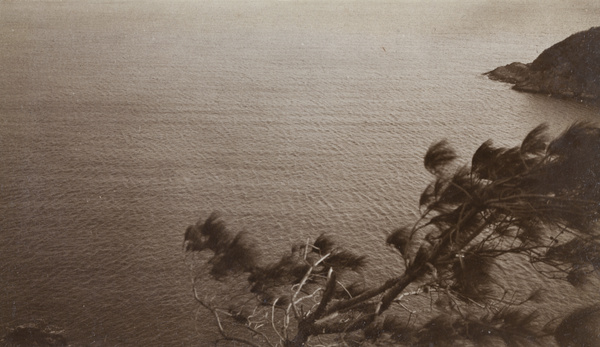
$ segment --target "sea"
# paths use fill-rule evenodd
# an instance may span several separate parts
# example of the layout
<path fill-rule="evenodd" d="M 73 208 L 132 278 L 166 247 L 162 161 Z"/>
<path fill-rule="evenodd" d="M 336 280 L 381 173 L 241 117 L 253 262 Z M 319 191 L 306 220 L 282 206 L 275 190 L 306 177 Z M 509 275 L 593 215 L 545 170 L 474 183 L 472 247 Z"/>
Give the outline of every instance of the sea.
<path fill-rule="evenodd" d="M 375 284 L 399 270 L 399 261 L 385 245 L 386 233 L 416 218 L 418 196 L 431 179 L 421 161 L 430 144 L 446 138 L 466 163 L 478 145 L 491 138 L 497 145 L 515 146 L 532 128 L 545 121 L 555 135 L 577 120 L 600 121 L 600 109 L 580 102 L 514 91 L 508 84 L 491 81 L 483 73 L 514 61 L 531 62 L 545 49 L 576 32 L 600 25 L 600 2 L 593 0 L 461 0 L 327 1 L 63 0 L 2 0 L 0 8 L 0 334 L 19 324 L 40 321 L 60 328 L 73 346 L 207 346 L 218 337 L 212 316 L 196 307 L 191 287 L 190 257 L 182 249 L 185 228 L 217 210 L 232 231 L 246 231 L 255 238 L 264 257 L 273 259 L 289 251 L 289 245 L 329 233 L 343 245 L 370 258 L 365 280 Z M 551 299 L 547 319 L 594 300 L 597 289 L 577 290 L 561 285 L 547 296 Z M 518 292 L 534 286 L 546 287 L 543 277 L 515 273 L 513 287 Z M 210 294 L 211 286 L 207 278 L 205 292 Z"/>

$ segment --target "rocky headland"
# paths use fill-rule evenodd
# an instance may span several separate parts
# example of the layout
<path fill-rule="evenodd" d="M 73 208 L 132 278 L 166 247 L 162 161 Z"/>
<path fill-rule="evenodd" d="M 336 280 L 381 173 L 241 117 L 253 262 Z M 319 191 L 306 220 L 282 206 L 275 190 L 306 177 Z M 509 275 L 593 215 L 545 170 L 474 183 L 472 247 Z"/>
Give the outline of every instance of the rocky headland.
<path fill-rule="evenodd" d="M 554 96 L 578 99 L 579 100 L 596 101 L 600 100 L 600 27 L 594 27 L 585 31 L 576 33 L 545 50 L 531 63 L 522 63 L 516 62 L 497 68 L 485 74 L 491 79 L 514 84 L 513 89 L 526 92 L 550 94 Z"/>

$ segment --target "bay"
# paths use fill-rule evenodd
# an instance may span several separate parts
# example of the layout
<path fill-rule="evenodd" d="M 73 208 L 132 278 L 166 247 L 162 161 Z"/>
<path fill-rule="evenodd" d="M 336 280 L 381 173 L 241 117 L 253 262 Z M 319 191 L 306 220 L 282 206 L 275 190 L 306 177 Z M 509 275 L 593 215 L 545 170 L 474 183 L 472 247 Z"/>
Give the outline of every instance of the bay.
<path fill-rule="evenodd" d="M 203 345 L 215 337 L 210 316 L 195 320 L 188 265 L 182 250 L 182 236 L 187 225 L 217 209 L 233 230 L 246 230 L 255 235 L 265 253 L 282 254 L 289 243 L 328 232 L 359 252 L 368 253 L 373 267 L 367 276 L 375 281 L 395 270 L 395 259 L 382 247 L 386 232 L 414 218 L 418 194 L 430 180 L 420 161 L 429 144 L 446 137 L 465 158 L 490 137 L 498 144 L 515 145 L 537 124 L 547 121 L 555 133 L 576 120 L 597 120 L 599 109 L 576 102 L 514 92 L 508 85 L 490 81 L 480 74 L 513 61 L 531 62 L 542 50 L 576 32 L 598 24 L 600 5 L 593 1 L 304 1 L 219 2 L 215 1 L 71 1 L 2 1 L 0 7 L 0 185 L 0 327 L 39 319 L 63 327 L 73 345 L 103 346 L 126 345 Z M 578 293 L 570 305 L 588 301 L 591 293 Z M 515 287 L 532 285 L 524 278 L 516 278 Z M 556 304 L 555 314 L 570 307 Z M 556 298 L 571 294 L 566 287 Z"/>

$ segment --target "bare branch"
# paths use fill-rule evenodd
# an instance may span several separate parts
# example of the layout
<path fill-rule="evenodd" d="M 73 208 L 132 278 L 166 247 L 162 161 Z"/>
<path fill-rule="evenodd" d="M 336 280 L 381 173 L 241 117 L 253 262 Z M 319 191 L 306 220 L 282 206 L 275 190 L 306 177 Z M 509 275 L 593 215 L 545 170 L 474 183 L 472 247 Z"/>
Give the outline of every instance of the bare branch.
<path fill-rule="evenodd" d="M 331 255 L 331 253 L 328 253 L 320 258 L 317 262 L 310 267 L 307 271 L 299 284 L 297 289 L 293 295 L 291 300 L 292 302 L 292 307 L 294 311 L 295 316 L 298 317 L 302 317 L 299 313 L 295 303 L 296 302 L 296 298 L 308 279 L 315 267 L 317 266 Z"/>
<path fill-rule="evenodd" d="M 271 324 L 273 329 L 280 339 L 280 341 L 285 341 L 285 339 L 280 333 L 276 327 L 275 322 L 275 307 L 279 299 L 278 297 L 277 299 L 275 299 L 272 305 L 271 316 Z"/>
<path fill-rule="evenodd" d="M 331 267 L 328 272 L 328 278 L 326 284 L 325 290 L 318 307 L 313 313 L 311 318 L 313 321 L 321 317 L 324 312 L 327 305 L 332 298 L 335 291 L 336 279 L 336 275 Z"/>

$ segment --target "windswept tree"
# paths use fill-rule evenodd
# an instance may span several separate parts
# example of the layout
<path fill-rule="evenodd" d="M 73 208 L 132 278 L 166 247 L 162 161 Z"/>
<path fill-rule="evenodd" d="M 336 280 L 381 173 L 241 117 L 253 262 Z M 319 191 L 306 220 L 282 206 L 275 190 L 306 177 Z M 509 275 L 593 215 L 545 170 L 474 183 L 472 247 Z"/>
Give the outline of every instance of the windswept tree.
<path fill-rule="evenodd" d="M 537 298 L 535 291 L 524 300 L 508 299 L 506 288 L 494 277 L 497 261 L 511 257 L 525 260 L 550 279 L 565 280 L 577 286 L 600 267 L 600 234 L 596 227 L 600 210 L 600 127 L 581 122 L 573 125 L 555 139 L 550 139 L 546 125 L 538 126 L 527 135 L 520 145 L 511 148 L 497 147 L 490 141 L 483 143 L 475 152 L 469 165 L 459 166 L 455 153 L 445 140 L 432 145 L 425 155 L 424 166 L 433 176 L 432 182 L 424 189 L 419 201 L 420 215 L 417 220 L 390 233 L 386 242 L 402 260 L 403 266 L 381 283 L 365 283 L 357 273 L 366 263 L 366 257 L 339 247 L 330 236 L 322 235 L 313 241 L 293 245 L 290 252 L 277 261 L 264 264 L 258 258 L 258 250 L 247 233 L 231 233 L 216 214 L 189 227 L 185 233 L 184 246 L 194 267 L 194 295 L 201 308 L 213 314 L 217 329 L 222 339 L 258 346 L 299 346 L 330 343 L 357 345 L 369 340 L 392 339 L 395 343 L 416 346 L 433 344 L 440 346 L 464 343 L 479 345 L 502 342 L 509 346 L 528 346 L 540 342 L 544 332 L 535 311 L 523 309 L 520 304 Z M 427 296 L 444 307 L 443 313 L 417 326 L 401 309 L 403 299 L 412 294 Z M 206 293 L 202 288 L 210 280 L 210 288 L 222 287 L 219 293 Z"/>

